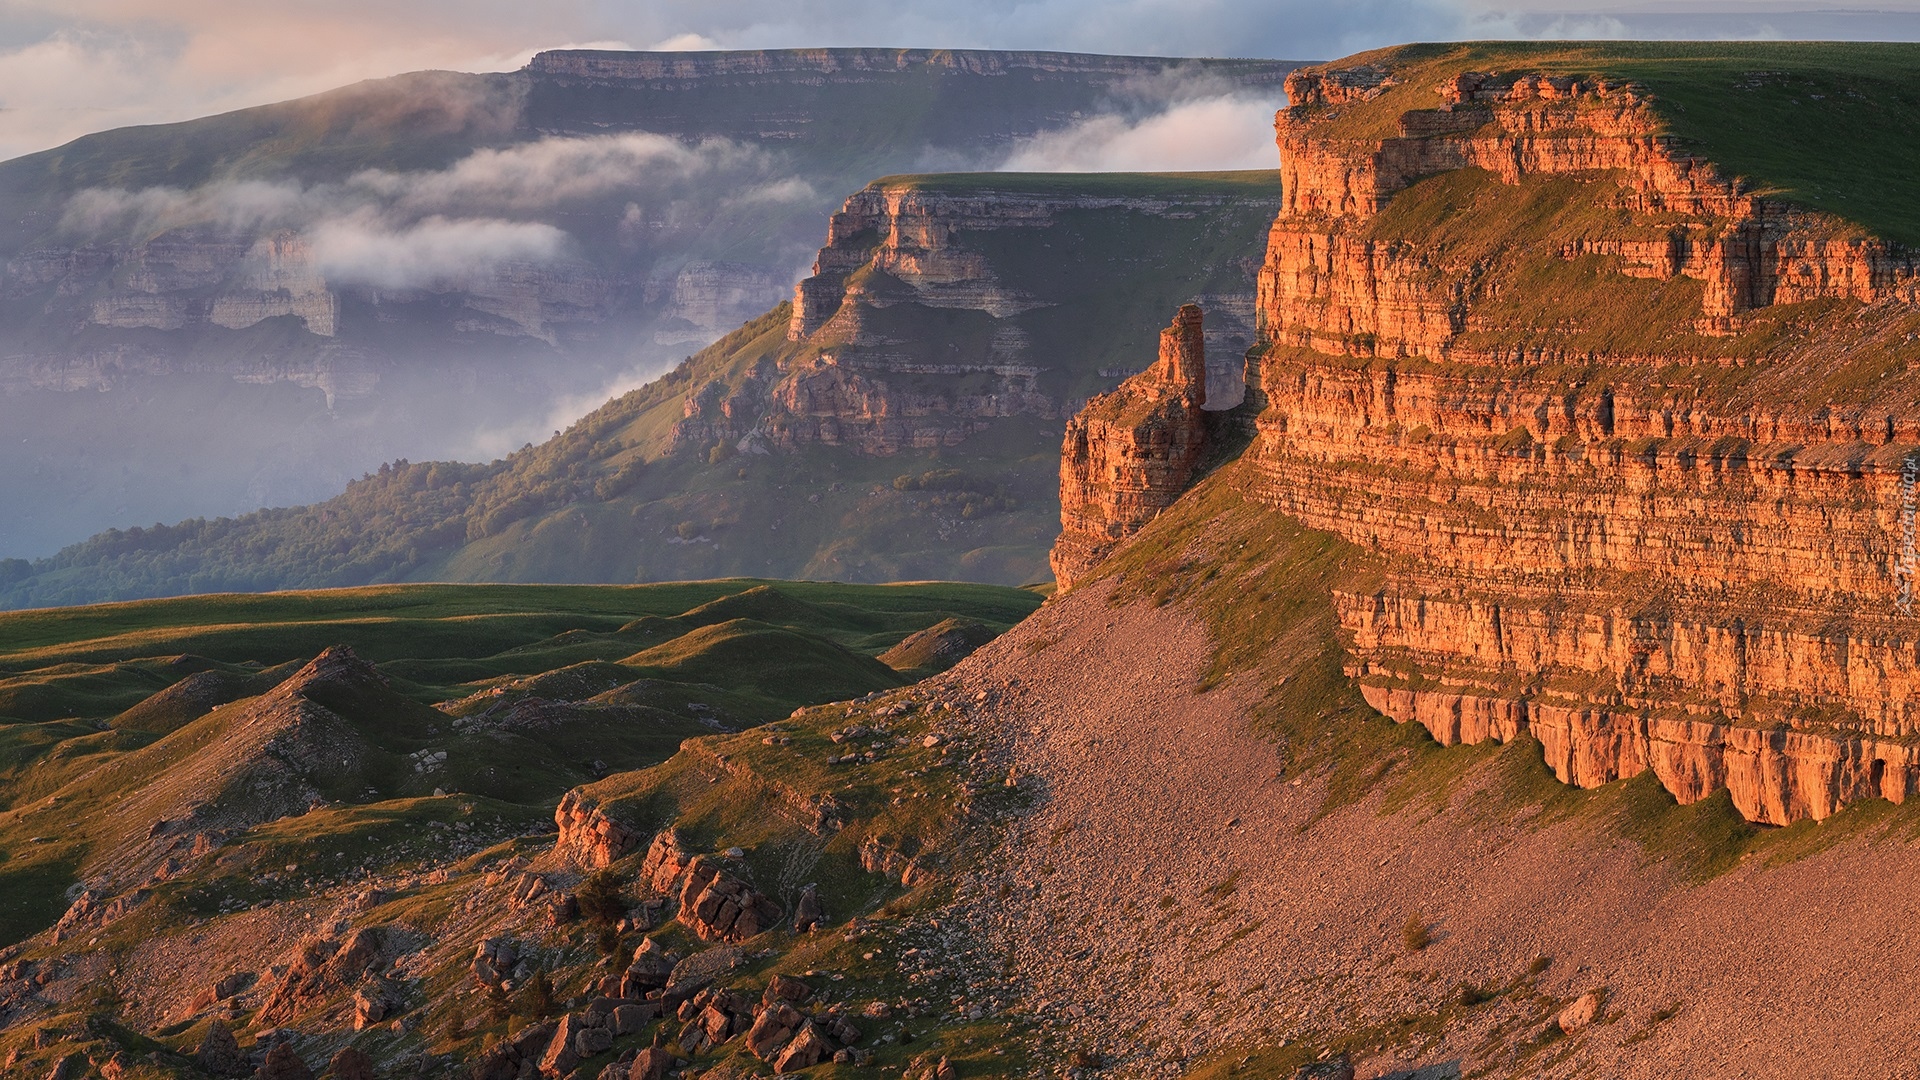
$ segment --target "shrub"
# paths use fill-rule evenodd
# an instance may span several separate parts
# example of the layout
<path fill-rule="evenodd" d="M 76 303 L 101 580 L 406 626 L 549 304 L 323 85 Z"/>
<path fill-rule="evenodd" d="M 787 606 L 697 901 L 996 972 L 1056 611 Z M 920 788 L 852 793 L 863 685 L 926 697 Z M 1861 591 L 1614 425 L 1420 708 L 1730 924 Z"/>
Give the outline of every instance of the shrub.
<path fill-rule="evenodd" d="M 1403 941 L 1409 952 L 1418 952 L 1424 950 L 1432 941 L 1431 930 L 1418 912 L 1409 916 L 1403 927 Z"/>

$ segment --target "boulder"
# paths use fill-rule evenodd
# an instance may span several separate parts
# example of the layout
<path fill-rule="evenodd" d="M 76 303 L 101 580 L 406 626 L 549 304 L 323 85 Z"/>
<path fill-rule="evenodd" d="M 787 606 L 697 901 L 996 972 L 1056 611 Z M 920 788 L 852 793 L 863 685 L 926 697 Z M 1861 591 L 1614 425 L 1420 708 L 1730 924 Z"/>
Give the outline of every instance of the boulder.
<path fill-rule="evenodd" d="M 1555 1022 L 1563 1033 L 1571 1035 L 1590 1025 L 1598 1016 L 1602 999 L 1598 992 L 1589 991 L 1556 1014 Z"/>
<path fill-rule="evenodd" d="M 725 871 L 718 862 L 706 856 L 696 856 L 687 870 L 681 892 L 678 919 L 702 939 L 738 943 L 753 937 L 774 925 L 780 916 L 780 907 L 739 878 Z"/>
<path fill-rule="evenodd" d="M 483 986 L 497 986 L 509 978 L 519 958 L 516 944 L 507 938 L 489 938 L 478 943 L 472 966 L 472 972 L 476 981 Z"/>
<path fill-rule="evenodd" d="M 539 1057 L 550 1044 L 559 1025 L 557 1021 L 546 1021 L 526 1028 L 489 1050 L 468 1073 L 469 1080 L 518 1080 L 529 1065 L 537 1063 Z"/>
<path fill-rule="evenodd" d="M 812 987 L 797 978 L 775 974 L 763 994 L 763 1004 L 778 1001 L 793 1003 L 803 1002 L 812 996 Z"/>
<path fill-rule="evenodd" d="M 279 1042 L 273 1045 L 253 1075 L 256 1080 L 314 1080 L 314 1073 L 294 1051 L 289 1043 Z"/>
<path fill-rule="evenodd" d="M 286 973 L 262 1006 L 259 1018 L 265 1023 L 287 1020 L 305 1006 L 356 982 L 377 960 L 380 952 L 380 939 L 376 931 L 363 927 L 341 942 L 316 937 L 302 941 Z"/>
<path fill-rule="evenodd" d="M 388 1019 L 396 1009 L 394 1003 L 397 997 L 397 989 L 384 979 L 377 976 L 369 979 L 356 989 L 353 1001 L 353 1026 L 356 1031 L 363 1030 Z"/>
<path fill-rule="evenodd" d="M 79 1080 L 86 1072 L 89 1062 L 84 1054 L 74 1052 L 63 1056 L 46 1076 L 46 1080 Z"/>
<path fill-rule="evenodd" d="M 577 1048 L 579 1034 L 588 1028 L 586 1018 L 579 1014 L 569 1014 L 559 1022 L 539 1063 L 540 1072 L 549 1077 L 563 1077 L 573 1072 L 582 1059 Z"/>
<path fill-rule="evenodd" d="M 649 937 L 635 951 L 630 964 L 622 978 L 622 997 L 641 999 L 649 991 L 666 987 L 674 971 L 676 959 L 666 948 Z"/>
<path fill-rule="evenodd" d="M 201 1069 L 217 1077 L 245 1077 L 251 1070 L 247 1058 L 241 1051 L 231 1031 L 224 1022 L 216 1019 L 210 1023 L 193 1058 Z"/>
<path fill-rule="evenodd" d="M 608 1026 L 616 1036 L 623 1036 L 637 1034 L 645 1028 L 647 1024 L 661 1016 L 662 1011 L 657 1002 L 637 1003 L 629 1002 L 617 1006 L 610 1016 Z"/>
<path fill-rule="evenodd" d="M 330 1080 L 375 1080 L 373 1059 L 362 1050 L 350 1046 L 342 1049 L 334 1055 L 329 1064 L 329 1072 Z"/>
<path fill-rule="evenodd" d="M 641 1051 L 629 1066 L 627 1080 L 664 1080 L 674 1061 L 672 1055 L 663 1048 L 656 1046 Z"/>
<path fill-rule="evenodd" d="M 797 1071 L 815 1065 L 831 1056 L 834 1050 L 825 1038 L 811 1022 L 805 1023 L 774 1059 L 773 1064 L 777 1073 Z"/>
<path fill-rule="evenodd" d="M 817 886 L 809 883 L 802 891 L 797 901 L 793 923 L 793 930 L 797 933 L 805 933 L 826 922 L 824 909 L 819 900 Z"/>
<path fill-rule="evenodd" d="M 681 875 L 687 870 L 693 858 L 677 829 L 669 828 L 655 834 L 643 862 L 639 877 L 642 885 L 663 896 L 672 896 L 679 888 Z"/>
<path fill-rule="evenodd" d="M 613 1033 L 605 1027 L 587 1027 L 576 1033 L 574 1048 L 581 1058 L 589 1058 L 612 1048 L 614 1038 Z"/>
<path fill-rule="evenodd" d="M 705 1033 L 709 1044 L 716 1046 L 725 1042 L 734 1034 L 733 1017 L 716 1003 L 709 1003 L 695 1019 L 695 1023 L 699 1024 Z"/>
<path fill-rule="evenodd" d="M 805 1022 L 805 1017 L 785 1002 L 776 1001 L 766 1005 L 760 1010 L 745 1040 L 750 1051 L 763 1060 L 772 1061 Z"/>

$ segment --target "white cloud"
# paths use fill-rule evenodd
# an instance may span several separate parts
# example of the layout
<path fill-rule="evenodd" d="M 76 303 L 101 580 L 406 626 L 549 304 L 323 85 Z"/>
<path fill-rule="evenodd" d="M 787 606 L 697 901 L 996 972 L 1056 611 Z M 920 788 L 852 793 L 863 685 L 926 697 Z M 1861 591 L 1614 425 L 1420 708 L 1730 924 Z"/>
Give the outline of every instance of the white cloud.
<path fill-rule="evenodd" d="M 323 221 L 309 231 L 317 267 L 328 280 L 397 289 L 441 286 L 471 278 L 478 271 L 516 262 L 547 262 L 563 256 L 571 245 L 568 237 L 560 230 L 547 224 L 489 219 L 455 220 L 434 216 L 396 230 L 369 215 Z"/>
<path fill-rule="evenodd" d="M 539 219 L 583 208 L 612 215 L 603 223 L 609 232 L 645 221 L 641 206 L 624 196 L 641 195 L 668 218 L 713 212 L 712 190 L 730 193 L 718 207 L 757 202 L 817 202 L 821 195 L 801 179 L 785 176 L 781 158 L 767 151 L 716 138 L 689 145 L 667 136 L 633 133 L 572 138 L 553 137 L 509 148 L 479 150 L 443 169 L 406 172 L 366 170 L 338 183 L 306 185 L 290 181 L 222 180 L 194 188 L 84 189 L 69 199 L 60 226 L 75 239 L 135 243 L 172 229 L 204 228 L 250 236 L 264 229 L 289 228 L 307 234 L 330 281 L 394 288 L 431 286 L 465 278 L 502 263 L 565 259 L 577 248 L 562 230 Z"/>
<path fill-rule="evenodd" d="M 698 33 L 687 32 L 674 35 L 649 46 L 651 51 L 709 51 L 721 49 L 720 43 L 714 39 Z"/>
<path fill-rule="evenodd" d="M 1272 168 L 1277 160 L 1271 125 L 1276 108 L 1284 102 L 1257 96 L 1228 95 L 1184 102 L 1140 118 L 1109 114 L 1091 117 L 1066 128 L 1042 133 L 1021 141 L 1000 167 L 1001 171 L 1076 172 L 1142 171 L 1146 172 L 1226 170 Z"/>
<path fill-rule="evenodd" d="M 640 185 L 763 168 L 770 157 L 764 151 L 717 138 L 693 146 L 664 135 L 630 133 L 617 135 L 548 139 L 504 149 L 476 151 L 447 169 L 429 173 L 370 170 L 354 175 L 347 185 L 388 200 L 399 210 L 421 212 L 471 211 L 475 207 L 520 211 L 535 211 Z"/>

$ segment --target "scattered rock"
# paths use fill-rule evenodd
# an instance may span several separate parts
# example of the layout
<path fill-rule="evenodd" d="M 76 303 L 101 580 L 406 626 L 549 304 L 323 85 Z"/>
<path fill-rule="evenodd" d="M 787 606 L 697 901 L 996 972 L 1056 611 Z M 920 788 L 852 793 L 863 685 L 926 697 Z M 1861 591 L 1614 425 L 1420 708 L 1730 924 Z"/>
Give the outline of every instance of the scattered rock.
<path fill-rule="evenodd" d="M 831 1056 L 833 1049 L 826 1039 L 811 1022 L 805 1022 L 772 1062 L 777 1073 L 791 1072 L 810 1067 Z"/>
<path fill-rule="evenodd" d="M 205 1071 L 217 1077 L 242 1077 L 248 1074 L 250 1067 L 246 1057 L 241 1051 L 229 1027 L 223 1022 L 218 1019 L 211 1021 L 194 1056 L 194 1060 Z"/>
<path fill-rule="evenodd" d="M 1349 1056 L 1343 1053 L 1326 1060 L 1306 1065 L 1295 1074 L 1295 1080 L 1353 1080 L 1355 1072 Z"/>
<path fill-rule="evenodd" d="M 373 1059 L 362 1050 L 349 1046 L 336 1053 L 329 1063 L 330 1080 L 375 1080 Z"/>
<path fill-rule="evenodd" d="M 1571 1035 L 1587 1027 L 1598 1017 L 1601 1001 L 1601 995 L 1595 991 L 1589 991 L 1556 1014 L 1555 1022 L 1563 1033 Z"/>
<path fill-rule="evenodd" d="M 253 1075 L 256 1080 L 314 1080 L 314 1074 L 287 1042 L 277 1042 L 269 1049 L 264 1060 Z"/>

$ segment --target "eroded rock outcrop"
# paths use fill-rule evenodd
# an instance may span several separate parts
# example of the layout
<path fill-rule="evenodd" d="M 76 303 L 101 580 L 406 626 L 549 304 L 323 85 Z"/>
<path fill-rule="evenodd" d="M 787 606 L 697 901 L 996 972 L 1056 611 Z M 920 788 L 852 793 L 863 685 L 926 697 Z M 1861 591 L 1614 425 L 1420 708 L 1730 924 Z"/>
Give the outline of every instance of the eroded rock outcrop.
<path fill-rule="evenodd" d="M 1069 423 L 1062 451 L 1061 474 L 1062 532 L 1049 557 L 1058 584 L 1065 589 L 1181 495 L 1191 483 L 1206 448 L 1209 427 L 1203 407 L 1207 387 L 1202 309 L 1192 304 L 1182 306 L 1171 325 L 1161 333 L 1158 361 L 1148 370 L 1127 380 L 1119 389 L 1094 399 Z"/>
<path fill-rule="evenodd" d="M 590 869 L 604 868 L 636 848 L 641 837 L 607 815 L 595 798 L 576 788 L 564 796 L 556 809 L 555 820 L 559 830 L 555 849 Z"/>

